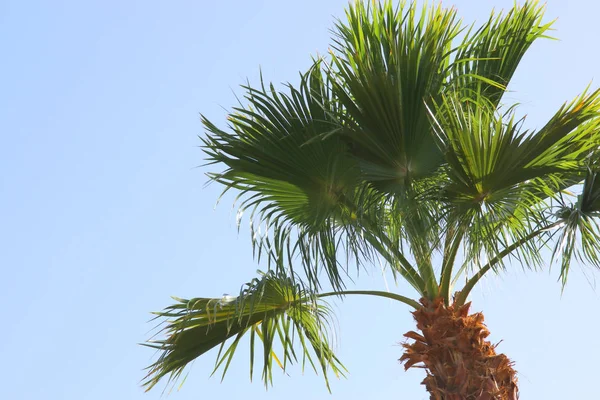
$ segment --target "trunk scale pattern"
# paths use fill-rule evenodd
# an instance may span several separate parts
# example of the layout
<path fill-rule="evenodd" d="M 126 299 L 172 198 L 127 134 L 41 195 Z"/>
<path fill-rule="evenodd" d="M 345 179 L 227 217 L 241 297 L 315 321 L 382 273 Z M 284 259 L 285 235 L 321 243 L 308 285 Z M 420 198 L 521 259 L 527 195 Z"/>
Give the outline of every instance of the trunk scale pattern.
<path fill-rule="evenodd" d="M 470 302 L 460 307 L 453 305 L 446 306 L 441 297 L 432 301 L 425 299 L 420 300 L 423 307 L 412 313 L 417 323 L 417 327 L 421 334 L 411 330 L 403 336 L 415 342 L 403 344 L 405 351 L 400 360 L 406 369 L 413 367 L 425 368 L 427 375 L 422 383 L 430 394 L 430 400 L 518 400 L 518 394 L 516 373 L 510 360 L 503 354 L 496 354 L 495 349 L 497 345 L 493 345 L 486 339 L 490 333 L 484 323 L 484 316 L 481 312 L 469 314 Z"/>

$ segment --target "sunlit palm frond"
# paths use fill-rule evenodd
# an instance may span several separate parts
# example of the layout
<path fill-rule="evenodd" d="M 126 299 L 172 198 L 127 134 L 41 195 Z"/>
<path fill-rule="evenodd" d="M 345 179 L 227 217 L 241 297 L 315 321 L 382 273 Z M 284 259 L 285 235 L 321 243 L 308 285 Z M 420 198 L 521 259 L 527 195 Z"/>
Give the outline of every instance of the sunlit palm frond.
<path fill-rule="evenodd" d="M 440 6 L 423 7 L 420 11 L 414 2 L 409 5 L 402 1 L 396 9 L 389 0 L 378 4 L 365 4 L 358 2 L 350 6 L 347 12 L 347 22 L 337 22 L 332 55 L 334 66 L 332 72 L 334 94 L 344 106 L 346 129 L 341 133 L 351 144 L 351 151 L 358 158 L 364 178 L 383 191 L 395 193 L 412 179 L 430 175 L 439 167 L 443 159 L 430 133 L 431 127 L 423 101 L 441 92 L 445 77 L 442 73 L 448 64 L 452 39 L 458 34 L 459 28 L 455 11 L 444 9 Z"/>
<path fill-rule="evenodd" d="M 484 253 L 491 257 L 504 247 L 531 232 L 542 217 L 543 211 L 536 193 L 545 187 L 545 181 L 540 179 L 540 175 L 527 170 L 521 156 L 523 143 L 529 133 L 521 129 L 522 121 L 517 121 L 513 114 L 502 114 L 496 111 L 495 106 L 483 96 L 479 98 L 463 98 L 460 93 L 445 94 L 438 103 L 434 103 L 435 110 L 431 114 L 438 142 L 446 157 L 446 181 L 440 187 L 438 196 L 446 211 L 448 226 L 465 233 L 453 240 L 461 241 L 463 235 L 468 249 L 467 256 L 475 261 Z M 531 251 L 531 261 L 539 261 L 538 251 Z M 456 242 L 452 247 L 456 253 Z M 444 281 L 449 282 L 449 274 Z"/>
<path fill-rule="evenodd" d="M 528 1 L 522 5 L 513 7 L 505 14 L 500 13 L 491 15 L 489 20 L 477 29 L 471 27 L 458 47 L 450 68 L 449 89 L 454 90 L 459 90 L 466 95 L 473 92 L 478 92 L 494 105 L 498 105 L 506 89 L 522 58 L 534 41 L 545 36 L 553 23 L 543 23 L 544 6 L 535 1 Z"/>
<path fill-rule="evenodd" d="M 583 177 L 588 156 L 597 150 L 600 143 L 600 90 L 596 90 L 591 93 L 585 92 L 570 102 L 563 105 L 549 121 L 546 125 L 526 139 L 523 144 L 523 150 L 522 155 L 526 168 L 533 171 L 540 170 L 546 173 L 551 172 L 573 172 Z"/>
<path fill-rule="evenodd" d="M 502 112 L 485 96 L 472 92 L 467 98 L 461 91 L 444 94 L 441 102 L 435 103 L 431 113 L 437 139 L 446 156 L 447 182 L 441 186 L 441 200 L 447 209 L 449 225 L 468 226 L 466 234 L 467 257 L 474 260 L 474 265 L 482 265 L 516 243 L 520 243 L 508 256 L 517 257 L 521 265 L 533 268 L 542 262 L 542 243 L 548 239 L 548 233 L 541 228 L 551 225 L 557 220 L 552 210 L 552 202 L 560 198 L 562 192 L 582 179 L 590 156 L 600 144 L 600 92 L 585 93 L 560 109 L 542 129 L 530 132 L 523 129 L 523 120 L 516 120 L 513 110 Z M 580 218 L 579 214 L 570 214 L 571 221 L 567 223 L 559 242 L 564 260 L 570 259 L 575 245 L 575 226 L 586 233 L 582 247 L 587 254 L 594 254 L 595 229 L 589 220 Z M 504 266 L 502 257 L 493 263 L 493 269 Z M 531 233 L 540 231 L 539 235 L 530 238 Z M 567 264 L 563 264 L 563 271 L 568 270 Z"/>
<path fill-rule="evenodd" d="M 273 273 L 267 273 L 245 285 L 238 297 L 176 299 L 177 303 L 155 314 L 162 320 L 163 329 L 157 334 L 158 339 L 150 340 L 146 345 L 156 349 L 159 354 L 157 361 L 150 366 L 144 384 L 148 391 L 166 376 L 171 383 L 180 379 L 185 367 L 193 360 L 215 347 L 220 346 L 214 373 L 222 367 L 224 377 L 238 346 L 244 336 L 249 336 L 250 350 L 250 375 L 252 379 L 257 339 L 262 343 L 263 370 L 262 377 L 266 385 L 272 381 L 273 362 L 285 371 L 288 365 L 301 361 L 303 366 L 308 361 L 315 370 L 320 369 L 328 386 L 328 373 L 332 372 L 337 376 L 344 374 L 345 369 L 333 352 L 330 342 L 330 323 L 331 311 L 327 304 L 290 279 Z"/>
<path fill-rule="evenodd" d="M 571 186 L 581 183 L 589 167 L 590 158 L 600 145 L 600 91 L 590 93 L 586 91 L 569 103 L 562 106 L 546 125 L 539 130 L 530 134 L 522 143 L 520 155 L 524 171 L 530 177 L 523 185 L 523 193 L 527 193 L 528 201 L 519 202 L 514 214 L 529 214 L 532 227 L 542 227 L 557 219 L 552 211 L 551 204 L 557 200 L 562 201 L 562 193 Z M 588 253 L 592 255 L 595 238 L 592 222 L 572 215 L 571 223 L 566 223 L 565 227 L 578 225 L 575 220 L 582 221 L 581 230 L 590 232 L 582 237 L 582 248 L 589 249 Z M 522 253 L 535 254 L 540 247 L 533 239 L 521 247 Z M 561 275 L 565 280 L 568 269 L 568 262 L 564 261 Z M 563 260 L 569 259 L 569 246 L 564 246 Z M 565 243 L 566 237 L 562 237 L 559 242 Z"/>
<path fill-rule="evenodd" d="M 376 190 L 387 196 L 384 206 L 389 218 L 377 222 L 380 231 L 385 231 L 396 251 L 403 252 L 403 247 L 413 255 L 423 283 L 413 284 L 421 294 L 435 294 L 437 290 L 431 259 L 432 251 L 439 240 L 439 218 L 435 215 L 436 207 L 421 196 L 437 173 L 444 159 L 433 138 L 425 102 L 441 93 L 445 83 L 445 72 L 450 61 L 451 43 L 460 30 L 455 11 L 436 6 L 419 8 L 416 4 L 403 2 L 395 8 L 390 0 L 380 3 L 365 4 L 357 2 L 349 7 L 346 22 L 337 22 L 332 52 L 333 66 L 330 70 L 333 92 L 343 106 L 343 113 L 340 118 L 345 128 L 337 133 L 348 142 L 350 151 L 358 161 L 362 178 Z M 402 275 L 406 278 L 413 275 L 404 271 Z"/>
<path fill-rule="evenodd" d="M 446 157 L 446 171 L 447 181 L 440 188 L 440 199 L 447 209 L 447 213 L 451 225 L 460 226 L 473 225 L 472 231 L 490 230 L 486 236 L 493 236 L 499 227 L 499 223 L 514 215 L 515 209 L 527 199 L 528 191 L 524 190 L 533 176 L 528 176 L 519 163 L 519 148 L 527 133 L 521 131 L 521 123 L 511 115 L 507 116 L 497 113 L 492 105 L 484 97 L 477 100 L 460 98 L 457 94 L 443 96 L 442 102 L 436 104 L 431 116 L 434 123 L 438 142 Z"/>

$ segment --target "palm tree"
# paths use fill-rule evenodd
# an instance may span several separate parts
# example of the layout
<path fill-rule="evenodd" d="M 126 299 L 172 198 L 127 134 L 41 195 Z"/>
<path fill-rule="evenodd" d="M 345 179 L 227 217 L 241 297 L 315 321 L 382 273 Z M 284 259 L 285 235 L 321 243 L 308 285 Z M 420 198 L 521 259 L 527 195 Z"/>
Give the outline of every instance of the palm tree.
<path fill-rule="evenodd" d="M 262 342 L 262 379 L 270 384 L 274 364 L 284 370 L 297 361 L 322 371 L 327 383 L 328 372 L 343 376 L 345 369 L 331 347 L 329 298 L 343 298 L 348 295 L 372 295 L 396 300 L 410 307 L 418 328 L 405 334 L 404 354 L 400 358 L 406 369 L 417 366 L 426 368 L 424 384 L 432 399 L 517 399 L 518 391 L 513 363 L 485 338 L 489 335 L 482 313 L 469 314 L 469 294 L 486 273 L 497 273 L 514 263 L 530 269 L 557 262 L 564 286 L 573 259 L 600 266 L 600 233 L 596 218 L 600 210 L 599 147 L 600 141 L 600 91 L 588 91 L 561 107 L 540 130 L 526 130 L 516 104 L 507 103 L 503 95 L 523 55 L 535 40 L 545 37 L 552 23 L 542 23 L 543 9 L 536 1 L 515 7 L 505 14 L 493 14 L 482 26 L 462 28 L 454 10 L 437 6 L 393 5 L 388 0 L 382 4 L 354 3 L 347 11 L 347 21 L 336 23 L 331 52 L 302 74 L 298 85 L 279 90 L 272 85 L 244 86 L 246 102 L 229 113 L 227 131 L 202 118 L 208 134 L 202 140 L 209 164 L 225 165 L 223 170 L 210 174 L 211 179 L 239 193 L 239 209 L 251 213 L 253 250 L 257 259 L 269 269 L 244 287 L 237 297 L 180 299 L 157 315 L 165 327 L 147 345 L 158 349 L 158 360 L 148 367 L 145 385 L 149 390 L 162 379 L 177 380 L 190 361 L 220 345 L 215 371 L 222 367 L 224 375 L 243 336 L 249 336 L 252 375 L 256 348 Z M 389 292 L 348 290 L 346 285 L 352 270 L 370 266 L 381 259 L 397 279 L 405 279 L 417 293 L 411 297 Z"/>

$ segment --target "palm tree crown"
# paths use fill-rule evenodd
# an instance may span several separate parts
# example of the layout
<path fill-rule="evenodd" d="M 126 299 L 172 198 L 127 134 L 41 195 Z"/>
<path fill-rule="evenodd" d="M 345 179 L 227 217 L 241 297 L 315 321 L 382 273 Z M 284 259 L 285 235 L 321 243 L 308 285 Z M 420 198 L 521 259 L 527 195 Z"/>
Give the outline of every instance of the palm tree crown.
<path fill-rule="evenodd" d="M 493 14 L 481 27 L 463 27 L 454 9 L 401 3 L 395 8 L 389 0 L 379 4 L 356 3 L 347 8 L 347 20 L 336 22 L 329 56 L 315 60 L 310 70 L 300 75 L 300 84 L 280 90 L 271 85 L 245 86 L 245 103 L 229 112 L 227 130 L 203 118 L 207 133 L 202 139 L 208 162 L 225 168 L 210 174 L 210 178 L 239 193 L 239 209 L 250 214 L 255 257 L 270 270 L 244 287 L 236 299 L 185 299 L 157 314 L 165 320 L 166 338 L 150 343 L 161 355 L 150 368 L 145 384 L 151 389 L 162 377 L 177 378 L 189 362 L 217 345 L 221 345 L 217 365 L 226 371 L 242 335 L 249 334 L 253 361 L 256 337 L 263 341 L 264 381 L 270 382 L 273 362 L 283 368 L 301 358 L 325 373 L 343 374 L 344 368 L 331 350 L 327 320 L 331 311 L 322 298 L 333 295 L 366 294 L 389 297 L 419 309 L 419 298 L 463 306 L 476 283 L 490 270 L 500 272 L 511 258 L 529 269 L 546 264 L 541 251 L 550 245 L 564 285 L 573 258 L 600 266 L 600 235 L 596 218 L 600 208 L 598 146 L 600 142 L 600 91 L 587 91 L 559 109 L 540 130 L 528 130 L 516 104 L 508 103 L 503 95 L 522 57 L 535 40 L 546 37 L 551 24 L 542 22 L 543 8 L 534 0 L 503 14 Z M 406 279 L 418 294 L 412 298 L 390 293 L 346 290 L 351 268 L 371 265 L 380 258 L 398 279 Z M 279 342 L 280 356 L 275 355 L 274 342 Z M 324 293 L 323 286 L 331 286 L 332 291 Z"/>

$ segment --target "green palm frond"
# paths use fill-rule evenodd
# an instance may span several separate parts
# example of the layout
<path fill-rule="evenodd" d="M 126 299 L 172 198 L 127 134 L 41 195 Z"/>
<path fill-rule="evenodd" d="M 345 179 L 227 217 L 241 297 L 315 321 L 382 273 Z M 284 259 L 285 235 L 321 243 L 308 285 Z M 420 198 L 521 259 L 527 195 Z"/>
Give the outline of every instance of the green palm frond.
<path fill-rule="evenodd" d="M 535 40 L 545 37 L 547 32 L 551 27 L 552 22 L 543 24 L 544 6 L 540 5 L 538 1 L 529 1 L 520 6 L 516 5 L 505 14 L 492 14 L 489 20 L 476 30 L 471 27 L 458 47 L 453 62 L 450 67 L 449 87 L 455 90 L 459 90 L 466 95 L 474 92 L 478 92 L 494 105 L 498 105 L 505 91 L 523 56 Z"/>
<path fill-rule="evenodd" d="M 339 250 L 353 254 L 358 263 L 368 253 L 356 232 L 357 219 L 378 209 L 378 196 L 361 183 L 356 162 L 347 151 L 347 144 L 333 133 L 343 128 L 335 117 L 340 114 L 339 105 L 332 97 L 330 87 L 317 62 L 307 74 L 303 75 L 298 89 L 289 85 L 287 93 L 277 92 L 272 85 L 268 88 L 263 85 L 258 89 L 246 86 L 248 107 L 236 108 L 229 118 L 231 134 L 218 128 L 207 120 L 203 120 L 208 132 L 203 144 L 210 163 L 224 163 L 227 170 L 210 176 L 228 188 L 238 189 L 242 199 L 240 210 L 250 210 L 254 244 L 259 258 L 264 253 L 281 269 L 292 268 L 295 257 L 299 256 L 310 283 L 318 287 L 318 269 L 324 268 L 332 285 L 337 288 L 343 287 L 343 272 L 346 267 L 339 258 Z M 262 224 L 263 232 L 258 232 Z"/>
<path fill-rule="evenodd" d="M 334 63 L 332 72 L 333 92 L 344 106 L 345 114 L 343 120 L 346 127 L 341 133 L 351 144 L 351 151 L 358 158 L 364 178 L 383 191 L 394 193 L 412 179 L 430 175 L 441 165 L 442 157 L 430 134 L 430 126 L 424 100 L 441 92 L 445 82 L 444 72 L 450 60 L 451 43 L 459 31 L 455 10 L 445 10 L 441 6 L 423 7 L 420 11 L 414 3 L 401 2 L 395 9 L 390 0 L 378 4 L 365 5 L 359 1 L 350 6 L 347 12 L 347 22 L 337 22 L 331 55 Z"/>
<path fill-rule="evenodd" d="M 436 103 L 435 111 L 431 114 L 439 144 L 446 156 L 445 181 L 439 187 L 439 192 L 433 193 L 446 211 L 447 224 L 456 232 L 464 232 L 447 243 L 452 249 L 448 256 L 454 258 L 457 244 L 466 235 L 466 245 L 470 246 L 467 257 L 478 258 L 482 250 L 493 255 L 515 238 L 530 230 L 529 223 L 539 210 L 535 208 L 536 200 L 533 189 L 541 184 L 519 166 L 518 152 L 527 132 L 520 131 L 521 122 L 515 120 L 514 116 L 497 113 L 485 97 L 476 100 L 460 98 L 458 94 L 447 94 L 442 97 L 442 103 Z M 444 281 L 448 284 L 450 276 L 446 275 Z"/>
<path fill-rule="evenodd" d="M 318 66 L 302 77 L 299 90 L 289 85 L 289 93 L 278 92 L 272 85 L 267 88 L 263 83 L 259 89 L 245 86 L 248 107 L 236 108 L 228 117 L 231 134 L 218 128 L 206 119 L 202 119 L 210 135 L 203 139 L 209 163 L 223 163 L 229 168 L 222 173 L 212 174 L 212 178 L 226 185 L 257 196 L 249 198 L 245 204 L 247 208 L 262 202 L 273 204 L 274 214 L 284 214 L 285 218 L 308 229 L 318 230 L 321 224 L 333 214 L 340 213 L 338 198 L 353 192 L 357 183 L 354 162 L 346 155 L 344 142 L 334 137 L 327 140 L 316 140 L 322 135 L 330 134 L 341 128 L 335 118 L 337 105 L 331 98 Z"/>
<path fill-rule="evenodd" d="M 588 95 L 583 95 L 570 104 L 562 107 L 547 125 L 537 132 L 529 132 L 522 129 L 523 120 L 515 120 L 514 111 L 502 113 L 484 96 L 462 98 L 459 93 L 446 94 L 431 113 L 438 141 L 446 156 L 448 181 L 442 188 L 441 199 L 448 209 L 448 215 L 460 223 L 471 224 L 468 235 L 474 250 L 471 256 L 476 257 L 482 248 L 491 256 L 498 253 L 502 248 L 532 232 L 548 218 L 548 199 L 554 197 L 581 178 L 587 157 L 600 143 L 598 91 Z M 540 260 L 536 245 L 521 247 L 523 254 L 531 256 L 527 261 L 535 266 Z"/>
<path fill-rule="evenodd" d="M 597 150 L 600 140 L 600 90 L 596 90 L 589 94 L 587 90 L 572 101 L 563 105 L 550 120 L 547 124 L 525 141 L 522 156 L 526 163 L 525 167 L 532 170 L 539 170 L 559 172 L 573 171 L 579 175 L 581 182 L 588 156 Z"/>
<path fill-rule="evenodd" d="M 596 154 L 590 160 L 581 193 L 575 202 L 570 204 L 566 201 L 562 201 L 556 213 L 558 219 L 564 223 L 563 227 L 558 232 L 553 254 L 553 258 L 560 255 L 560 276 L 563 286 L 566 282 L 572 260 L 575 259 L 600 269 L 600 164 Z"/>
<path fill-rule="evenodd" d="M 341 102 L 343 113 L 339 119 L 345 128 L 337 133 L 349 144 L 349 150 L 358 162 L 362 179 L 377 191 L 386 196 L 384 206 L 386 218 L 376 221 L 380 233 L 383 229 L 397 253 L 411 252 L 423 283 L 412 284 L 422 295 L 434 295 L 438 290 L 431 261 L 432 253 L 439 238 L 440 217 L 436 213 L 438 208 L 422 196 L 437 173 L 443 161 L 443 157 L 432 136 L 425 101 L 440 94 L 445 84 L 444 74 L 450 61 L 451 43 L 460 30 L 455 11 L 436 6 L 419 8 L 413 3 L 401 2 L 396 9 L 389 0 L 378 4 L 365 4 L 358 2 L 348 8 L 346 22 L 338 21 L 334 34 L 334 42 L 331 54 L 333 65 L 329 71 L 334 96 Z M 402 270 L 402 276 L 407 279 L 413 275 Z"/>
<path fill-rule="evenodd" d="M 168 381 L 173 383 L 180 378 L 186 366 L 192 361 L 216 346 L 220 347 L 214 372 L 223 367 L 223 378 L 243 336 L 250 336 L 250 375 L 252 379 L 257 338 L 262 342 L 263 373 L 262 378 L 266 385 L 272 382 L 273 362 L 285 371 L 288 365 L 301 361 L 303 366 L 308 361 L 316 371 L 320 369 L 328 386 L 328 372 L 332 372 L 337 376 L 344 375 L 345 369 L 333 352 L 330 343 L 329 321 L 331 317 L 331 311 L 328 305 L 288 278 L 271 272 L 262 275 L 261 279 L 255 279 L 244 287 L 238 297 L 177 299 L 177 303 L 155 314 L 162 320 L 163 328 L 157 335 L 167 337 L 148 341 L 146 345 L 156 349 L 159 354 L 157 361 L 150 366 L 144 384 L 148 391 L 168 375 Z M 281 356 L 275 355 L 278 350 Z"/>
<path fill-rule="evenodd" d="M 450 184 L 445 188 L 449 195 L 458 200 L 474 203 L 484 200 L 493 200 L 495 196 L 501 197 L 502 191 L 524 183 L 531 185 L 532 180 L 543 179 L 539 184 L 551 185 L 547 178 L 566 179 L 564 174 L 583 177 L 587 157 L 600 143 L 600 90 L 589 94 L 585 93 L 560 109 L 544 127 L 535 133 L 522 129 L 524 120 L 516 120 L 514 112 L 501 113 L 484 96 L 463 98 L 455 94 L 444 95 L 431 113 L 438 141 L 446 156 Z M 549 187 L 545 192 L 553 192 L 557 188 Z"/>

